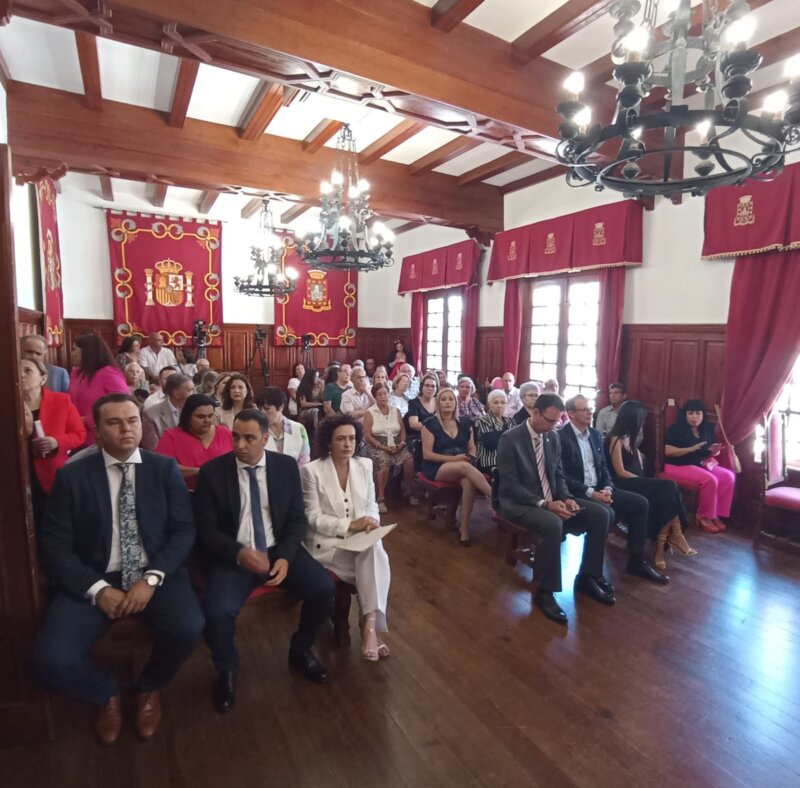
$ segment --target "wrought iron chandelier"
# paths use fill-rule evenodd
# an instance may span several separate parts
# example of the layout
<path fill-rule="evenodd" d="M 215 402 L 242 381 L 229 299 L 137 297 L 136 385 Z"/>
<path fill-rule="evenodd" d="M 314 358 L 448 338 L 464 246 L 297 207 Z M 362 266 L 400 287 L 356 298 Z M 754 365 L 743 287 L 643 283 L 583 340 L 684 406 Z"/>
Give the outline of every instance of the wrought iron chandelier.
<path fill-rule="evenodd" d="M 299 254 L 303 261 L 316 268 L 354 270 L 368 272 L 393 264 L 393 234 L 381 222 L 367 223 L 373 214 L 369 206 L 370 184 L 359 176 L 358 161 L 354 138 L 349 125 L 343 125 L 336 142 L 337 159 L 330 180 L 321 182 L 321 206 L 319 226 L 310 229 L 298 240 Z"/>
<path fill-rule="evenodd" d="M 632 196 L 676 195 L 682 193 L 702 195 L 719 186 L 742 183 L 750 177 L 768 181 L 782 172 L 786 155 L 800 149 L 800 54 L 788 60 L 785 72 L 789 89 L 772 92 L 759 109 L 748 105 L 752 76 L 763 58 L 747 44 L 755 28 L 746 0 L 732 0 L 724 12 L 719 10 L 718 0 L 703 0 L 700 34 L 691 36 L 692 12 L 690 0 L 667 0 L 669 14 L 657 37 L 656 28 L 659 0 L 617 0 L 608 11 L 616 20 L 612 49 L 613 77 L 619 85 L 614 119 L 606 126 L 591 123 L 591 108 L 579 98 L 584 88 L 584 76 L 576 71 L 563 84 L 570 97 L 555 108 L 563 118 L 556 157 L 569 168 L 566 181 L 575 187 L 593 184 L 598 191 L 607 188 Z M 685 88 L 693 86 L 704 96 L 703 108 L 692 109 L 685 102 Z M 666 89 L 663 102 L 645 102 L 654 87 Z M 699 134 L 699 144 L 686 144 L 685 133 Z M 639 24 L 633 19 L 645 7 Z"/>
<path fill-rule="evenodd" d="M 250 247 L 250 256 L 255 272 L 245 278 L 234 277 L 235 292 L 260 297 L 280 297 L 289 295 L 295 291 L 297 286 L 298 272 L 291 267 L 284 271 L 282 265 L 283 241 L 275 230 L 269 197 L 264 197 L 259 217 L 259 243 Z"/>

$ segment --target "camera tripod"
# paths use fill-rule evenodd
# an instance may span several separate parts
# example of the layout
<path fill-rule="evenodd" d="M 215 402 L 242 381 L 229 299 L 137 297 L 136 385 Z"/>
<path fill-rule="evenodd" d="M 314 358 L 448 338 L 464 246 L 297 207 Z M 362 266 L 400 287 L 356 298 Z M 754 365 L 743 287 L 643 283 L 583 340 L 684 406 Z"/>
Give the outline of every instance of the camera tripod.
<path fill-rule="evenodd" d="M 266 331 L 262 329 L 257 329 L 255 333 L 255 345 L 246 369 L 249 375 L 251 371 L 255 360 L 258 357 L 260 364 L 260 368 L 265 387 L 270 386 L 269 382 L 270 372 L 268 363 L 264 351 L 264 340 L 266 337 Z"/>

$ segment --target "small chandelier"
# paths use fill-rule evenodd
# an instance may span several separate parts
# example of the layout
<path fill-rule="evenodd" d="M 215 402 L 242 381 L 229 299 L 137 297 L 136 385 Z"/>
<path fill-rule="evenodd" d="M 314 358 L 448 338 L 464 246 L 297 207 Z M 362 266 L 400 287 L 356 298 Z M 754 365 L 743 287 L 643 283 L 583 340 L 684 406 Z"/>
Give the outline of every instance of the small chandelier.
<path fill-rule="evenodd" d="M 393 234 L 379 221 L 368 227 L 367 222 L 373 214 L 369 206 L 370 184 L 359 176 L 358 161 L 354 137 L 348 124 L 342 127 L 336 142 L 337 159 L 329 181 L 321 182 L 321 206 L 319 226 L 309 230 L 298 240 L 299 254 L 302 260 L 315 268 L 367 271 L 377 270 L 393 263 Z"/>
<path fill-rule="evenodd" d="M 234 277 L 235 292 L 260 297 L 280 297 L 289 295 L 297 289 L 298 272 L 294 268 L 282 269 L 282 254 L 284 246 L 282 239 L 275 231 L 273 219 L 268 197 L 264 197 L 259 218 L 259 244 L 251 246 L 250 255 L 255 273 L 244 278 Z"/>
<path fill-rule="evenodd" d="M 570 97 L 558 105 L 557 111 L 564 119 L 559 128 L 561 140 L 556 151 L 559 161 L 570 168 L 566 181 L 575 187 L 593 184 L 598 191 L 607 187 L 631 197 L 686 194 L 702 195 L 719 186 L 741 183 L 750 178 L 770 180 L 782 172 L 786 155 L 800 149 L 800 54 L 787 63 L 788 90 L 779 90 L 767 96 L 761 109 L 752 111 L 747 98 L 752 86 L 751 77 L 763 58 L 746 44 L 755 29 L 746 0 L 732 0 L 722 13 L 716 0 L 703 0 L 700 36 L 691 36 L 691 0 L 666 0 L 671 11 L 663 28 L 665 41 L 654 37 L 659 0 L 645 0 L 642 22 L 633 22 L 643 3 L 638 0 L 617 0 L 608 11 L 616 21 L 611 56 L 615 66 L 612 77 L 619 83 L 615 116 L 609 126 L 591 125 L 591 109 L 579 99 L 585 82 L 582 73 L 574 72 L 563 84 Z M 691 109 L 684 102 L 684 89 L 692 83 L 704 97 L 704 109 Z M 662 106 L 642 104 L 654 86 L 667 89 Z M 674 166 L 694 161 L 693 174 L 674 173 Z M 696 145 L 685 144 L 685 132 L 697 132 L 701 141 Z"/>

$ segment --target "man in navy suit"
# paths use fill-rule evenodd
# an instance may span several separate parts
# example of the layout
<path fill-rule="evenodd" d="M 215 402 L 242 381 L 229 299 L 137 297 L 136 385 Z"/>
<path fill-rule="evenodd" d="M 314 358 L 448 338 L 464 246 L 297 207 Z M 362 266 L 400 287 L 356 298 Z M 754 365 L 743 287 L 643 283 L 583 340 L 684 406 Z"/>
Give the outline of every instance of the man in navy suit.
<path fill-rule="evenodd" d="M 66 694 L 99 707 L 96 730 L 101 743 L 111 744 L 118 738 L 122 723 L 119 689 L 114 677 L 93 664 L 88 651 L 115 620 L 137 614 L 154 633 L 154 647 L 137 685 L 137 730 L 144 740 L 153 737 L 161 718 L 160 693 L 194 649 L 202 634 L 204 619 L 185 567 L 195 536 L 189 495 L 175 460 L 138 449 L 142 426 L 136 400 L 127 394 L 111 394 L 98 399 L 93 409 L 100 451 L 61 468 L 46 507 L 39 548 L 45 571 L 57 587 L 46 612 L 36 645 L 35 662 L 43 683 L 52 692 Z"/>
<path fill-rule="evenodd" d="M 615 488 L 607 466 L 600 433 L 591 427 L 592 411 L 586 398 L 577 395 L 566 402 L 566 410 L 570 421 L 558 431 L 561 447 L 561 455 L 565 479 L 570 492 L 577 499 L 591 500 L 613 509 L 628 525 L 628 544 L 629 558 L 626 573 L 665 585 L 669 578 L 652 567 L 645 559 L 649 504 L 645 496 Z"/>

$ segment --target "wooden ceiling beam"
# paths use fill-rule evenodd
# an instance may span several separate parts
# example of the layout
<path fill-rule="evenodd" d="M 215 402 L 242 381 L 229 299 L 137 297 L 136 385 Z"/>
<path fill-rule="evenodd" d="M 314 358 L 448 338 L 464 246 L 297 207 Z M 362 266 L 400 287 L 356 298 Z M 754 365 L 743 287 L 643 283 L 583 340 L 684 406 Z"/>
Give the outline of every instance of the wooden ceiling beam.
<path fill-rule="evenodd" d="M 477 8 L 482 4 L 484 0 L 437 0 L 436 4 L 432 7 L 430 13 L 431 25 L 442 32 L 449 33 Z"/>
<path fill-rule="evenodd" d="M 259 211 L 263 202 L 263 197 L 254 197 L 241 209 L 241 217 L 244 219 L 249 219 Z"/>
<path fill-rule="evenodd" d="M 173 127 L 182 128 L 186 120 L 187 113 L 200 65 L 199 60 L 181 59 L 168 120 L 168 124 Z"/>
<path fill-rule="evenodd" d="M 311 206 L 308 204 L 296 203 L 285 211 L 280 217 L 280 224 L 285 225 L 290 223 L 307 211 Z"/>
<path fill-rule="evenodd" d="M 526 177 L 509 183 L 501 187 L 501 190 L 504 195 L 563 175 L 567 171 L 566 167 L 558 165 L 533 174 Z"/>
<path fill-rule="evenodd" d="M 102 91 L 96 40 L 94 34 L 76 31 L 75 36 L 80 67 L 84 90 L 84 96 L 86 104 L 90 109 L 99 110 L 103 108 Z"/>
<path fill-rule="evenodd" d="M 303 150 L 307 153 L 313 154 L 323 147 L 325 143 L 335 136 L 341 129 L 344 124 L 340 121 L 336 120 L 323 119 L 317 125 L 307 136 L 303 141 Z"/>
<path fill-rule="evenodd" d="M 522 164 L 531 161 L 532 157 L 527 154 L 517 151 L 513 151 L 492 161 L 475 168 L 458 177 L 458 186 L 465 186 L 496 176 Z"/>
<path fill-rule="evenodd" d="M 269 124 L 284 104 L 284 90 L 282 85 L 264 80 L 257 88 L 245 113 L 239 132 L 241 139 L 252 141 L 259 139 L 265 132 Z"/>
<path fill-rule="evenodd" d="M 606 13 L 613 0 L 569 0 L 524 33 L 512 42 L 512 56 L 517 63 L 526 64 L 545 53 L 555 46 L 584 28 Z"/>
<path fill-rule="evenodd" d="M 369 165 L 421 131 L 425 128 L 425 124 L 407 118 L 400 123 L 365 149 L 359 155 L 359 163 Z"/>
<path fill-rule="evenodd" d="M 111 202 L 114 200 L 113 188 L 111 178 L 109 175 L 100 175 L 99 178 L 101 189 L 101 193 L 104 200 Z"/>
<path fill-rule="evenodd" d="M 157 182 L 153 184 L 153 188 L 150 201 L 153 206 L 159 208 L 163 207 L 168 188 L 167 184 Z"/>
<path fill-rule="evenodd" d="M 481 140 L 472 137 L 460 136 L 408 165 L 409 174 L 416 175 L 431 171 L 467 151 L 481 144 Z"/>
<path fill-rule="evenodd" d="M 395 236 L 397 236 L 419 227 L 424 226 L 424 223 L 416 222 L 408 222 L 392 230 Z"/>
<path fill-rule="evenodd" d="M 197 211 L 202 214 L 207 214 L 208 212 L 213 206 L 221 193 L 217 190 L 205 190 L 199 200 L 197 206 Z"/>

